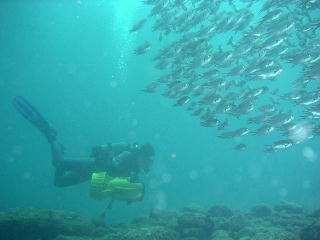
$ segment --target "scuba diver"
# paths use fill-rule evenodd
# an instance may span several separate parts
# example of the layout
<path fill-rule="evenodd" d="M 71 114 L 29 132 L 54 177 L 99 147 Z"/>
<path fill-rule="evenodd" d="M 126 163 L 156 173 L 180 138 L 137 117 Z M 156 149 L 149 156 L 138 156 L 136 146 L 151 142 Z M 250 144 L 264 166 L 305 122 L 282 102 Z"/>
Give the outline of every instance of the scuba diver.
<path fill-rule="evenodd" d="M 129 203 L 142 200 L 144 193 L 144 184 L 139 181 L 139 174 L 142 170 L 147 173 L 152 165 L 155 152 L 152 146 L 147 143 L 142 145 L 122 143 L 111 143 L 93 148 L 89 160 L 72 160 L 64 157 L 64 148 L 56 139 L 58 134 L 45 119 L 27 100 L 20 96 L 13 98 L 13 104 L 18 111 L 38 129 L 44 134 L 51 147 L 52 163 L 55 169 L 54 180 L 55 187 L 65 187 L 85 182 L 91 180 L 90 195 L 94 198 L 100 200 L 108 197 L 112 199 L 108 207 L 111 208 L 114 200 L 126 201 Z"/>

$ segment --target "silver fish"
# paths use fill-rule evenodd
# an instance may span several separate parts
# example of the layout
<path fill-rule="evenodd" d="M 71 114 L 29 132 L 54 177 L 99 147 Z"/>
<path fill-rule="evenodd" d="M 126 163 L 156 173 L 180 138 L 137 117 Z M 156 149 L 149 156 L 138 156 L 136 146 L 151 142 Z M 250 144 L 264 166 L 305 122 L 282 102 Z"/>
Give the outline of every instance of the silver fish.
<path fill-rule="evenodd" d="M 177 102 L 172 106 L 181 106 L 186 104 L 190 101 L 190 97 L 188 96 L 182 96 L 182 97 L 177 100 Z"/>
<path fill-rule="evenodd" d="M 274 152 L 280 150 L 286 149 L 293 146 L 294 145 L 294 141 L 290 140 L 280 140 L 275 142 L 270 145 L 266 145 L 265 148 L 265 152 Z"/>
<path fill-rule="evenodd" d="M 148 19 L 143 19 L 141 20 L 134 25 L 133 26 L 130 30 L 130 32 L 135 32 L 139 30 L 143 27 L 147 20 Z"/>
<path fill-rule="evenodd" d="M 137 55 L 141 55 L 147 52 L 151 49 L 151 44 L 147 41 L 145 41 L 145 42 L 136 48 L 134 52 Z"/>
<path fill-rule="evenodd" d="M 246 144 L 238 144 L 234 146 L 233 149 L 235 150 L 242 151 L 246 149 L 247 148 Z"/>
<path fill-rule="evenodd" d="M 253 135 L 257 135 L 260 136 L 269 134 L 275 130 L 275 127 L 271 125 L 264 125 L 262 126 L 253 132 Z"/>

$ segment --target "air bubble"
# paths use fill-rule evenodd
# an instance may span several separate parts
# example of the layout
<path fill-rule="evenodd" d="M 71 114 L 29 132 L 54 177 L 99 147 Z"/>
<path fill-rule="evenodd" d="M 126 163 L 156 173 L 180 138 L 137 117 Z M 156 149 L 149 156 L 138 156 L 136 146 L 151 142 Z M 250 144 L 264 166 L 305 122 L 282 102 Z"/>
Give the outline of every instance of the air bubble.
<path fill-rule="evenodd" d="M 199 175 L 198 171 L 197 171 L 193 169 L 193 170 L 190 171 L 189 176 L 192 180 L 196 180 L 199 176 Z"/>
<path fill-rule="evenodd" d="M 303 150 L 303 155 L 308 161 L 313 162 L 317 159 L 317 155 L 313 150 L 311 147 L 305 147 Z"/>

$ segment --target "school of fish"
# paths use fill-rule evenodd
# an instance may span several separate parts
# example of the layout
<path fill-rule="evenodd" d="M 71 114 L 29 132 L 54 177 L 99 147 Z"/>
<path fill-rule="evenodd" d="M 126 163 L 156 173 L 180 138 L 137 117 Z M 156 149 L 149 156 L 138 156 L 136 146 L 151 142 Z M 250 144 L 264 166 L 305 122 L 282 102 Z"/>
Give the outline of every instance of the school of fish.
<path fill-rule="evenodd" d="M 163 47 L 158 49 L 147 40 L 135 49 L 135 54 L 139 55 L 154 51 L 154 66 L 161 74 L 160 78 L 152 81 L 142 90 L 147 93 L 160 92 L 164 97 L 172 99 L 175 107 L 182 107 L 192 115 L 198 117 L 201 126 L 214 129 L 213 134 L 219 138 L 232 140 L 233 149 L 240 151 L 247 149 L 247 139 L 249 135 L 259 137 L 273 134 L 278 139 L 263 147 L 264 152 L 273 152 L 289 148 L 320 135 L 320 0 L 228 0 L 144 0 L 143 3 L 150 6 L 150 14 L 133 26 L 130 32 L 137 32 L 147 23 L 152 27 L 152 31 L 157 33 Z"/>

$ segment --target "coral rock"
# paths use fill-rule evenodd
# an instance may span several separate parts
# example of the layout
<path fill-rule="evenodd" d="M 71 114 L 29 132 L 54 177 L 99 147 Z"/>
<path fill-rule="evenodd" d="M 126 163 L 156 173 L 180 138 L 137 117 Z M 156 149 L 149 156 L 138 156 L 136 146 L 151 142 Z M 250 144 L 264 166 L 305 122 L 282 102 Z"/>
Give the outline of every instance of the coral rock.
<path fill-rule="evenodd" d="M 36 239 L 47 240 L 51 240 L 60 235 L 93 236 L 95 235 L 95 227 L 80 216 L 75 214 L 59 211 L 44 210 L 24 209 L 20 209 L 0 214 L 0 233 L 1 239 L 12 240 L 21 240 L 22 235 L 24 240 L 32 240 Z"/>
<path fill-rule="evenodd" d="M 183 212 L 195 213 L 199 213 L 204 214 L 205 212 L 204 208 L 196 204 L 192 204 L 188 205 L 183 208 Z"/>
<path fill-rule="evenodd" d="M 250 212 L 253 217 L 266 217 L 270 216 L 272 212 L 271 208 L 264 204 L 258 204 L 251 208 Z"/>
<path fill-rule="evenodd" d="M 194 237 L 185 237 L 181 238 L 181 240 L 200 240 L 198 238 Z"/>
<path fill-rule="evenodd" d="M 229 221 L 229 225 L 230 231 L 234 232 L 238 232 L 243 229 L 249 226 L 250 224 L 250 223 L 247 218 L 243 215 L 242 214 L 239 214 L 232 216 Z"/>
<path fill-rule="evenodd" d="M 274 210 L 278 212 L 284 211 L 285 212 L 289 214 L 300 214 L 304 212 L 302 206 L 298 205 L 298 204 L 286 201 L 281 201 L 279 204 L 275 205 Z"/>
<path fill-rule="evenodd" d="M 320 209 L 317 209 L 313 212 L 312 216 L 315 217 L 320 218 Z"/>
<path fill-rule="evenodd" d="M 61 235 L 57 236 L 54 240 L 88 240 L 90 239 L 82 237 L 76 236 L 70 236 Z"/>
<path fill-rule="evenodd" d="M 268 228 L 270 229 L 266 229 L 266 231 L 260 232 L 254 235 L 253 239 L 258 240 L 300 240 L 298 236 L 291 232 L 286 231 L 280 228 Z"/>
<path fill-rule="evenodd" d="M 222 230 L 219 230 L 215 231 L 212 235 L 211 240 L 233 240 L 229 235 L 227 231 Z"/>
<path fill-rule="evenodd" d="M 320 238 L 320 221 L 317 221 L 301 230 L 300 236 L 302 240 L 319 240 Z"/>
<path fill-rule="evenodd" d="M 208 214 L 213 217 L 222 217 L 229 218 L 234 215 L 233 211 L 228 207 L 223 205 L 216 205 L 212 206 L 208 211 Z"/>
<path fill-rule="evenodd" d="M 126 231 L 120 239 L 129 240 L 175 240 L 179 239 L 179 234 L 175 231 L 171 229 L 165 227 L 157 226 L 148 226 L 150 227 L 131 228 Z M 114 239 L 118 239 L 120 238 L 116 238 Z"/>
<path fill-rule="evenodd" d="M 184 237 L 195 237 L 203 239 L 207 236 L 210 236 L 214 229 L 214 225 L 212 219 L 211 221 L 210 217 L 205 215 L 201 213 L 195 213 L 187 212 L 178 217 L 178 231 L 182 233 Z"/>
<path fill-rule="evenodd" d="M 207 232 L 200 228 L 186 228 L 184 229 L 183 229 L 181 233 L 182 237 L 190 237 L 200 239 L 206 239 L 207 235 L 208 236 Z"/>
<path fill-rule="evenodd" d="M 214 229 L 217 230 L 224 230 L 228 231 L 229 229 L 229 223 L 228 219 L 221 217 L 212 217 L 212 219 L 214 223 Z"/>
<path fill-rule="evenodd" d="M 180 228 L 198 227 L 201 228 L 211 228 L 213 227 L 213 223 L 206 215 L 198 213 L 183 213 L 178 219 L 178 223 Z"/>
<path fill-rule="evenodd" d="M 177 225 L 177 221 L 179 213 L 177 211 L 173 210 L 155 210 L 151 212 L 149 216 L 149 220 L 147 220 L 151 223 L 155 223 L 153 224 L 158 225 L 175 228 Z"/>

